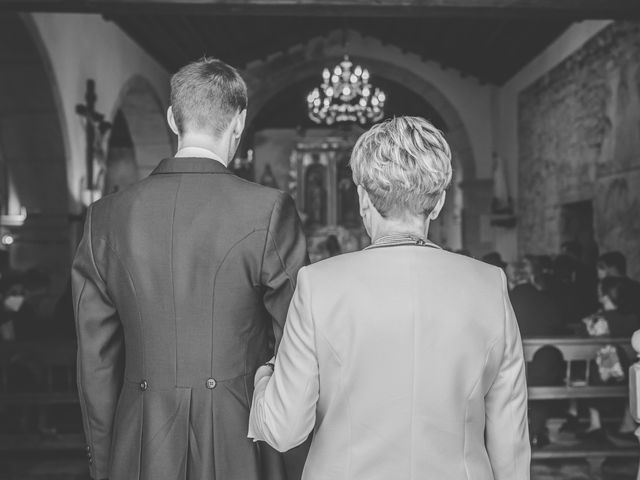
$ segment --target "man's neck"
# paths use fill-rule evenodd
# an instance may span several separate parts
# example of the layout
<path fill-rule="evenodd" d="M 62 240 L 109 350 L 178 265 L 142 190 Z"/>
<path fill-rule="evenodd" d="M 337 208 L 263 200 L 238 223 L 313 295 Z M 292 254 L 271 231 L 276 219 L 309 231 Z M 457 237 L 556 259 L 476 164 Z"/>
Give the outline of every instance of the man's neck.
<path fill-rule="evenodd" d="M 216 141 L 209 136 L 196 134 L 190 134 L 179 138 L 178 145 L 178 151 L 176 156 L 195 156 L 215 159 L 227 167 L 229 161 L 228 154 L 225 150 L 223 142 Z"/>
<path fill-rule="evenodd" d="M 178 158 L 204 158 L 213 160 L 218 162 L 227 167 L 227 164 L 220 157 L 211 150 L 200 147 L 184 147 L 177 150 L 175 157 Z"/>

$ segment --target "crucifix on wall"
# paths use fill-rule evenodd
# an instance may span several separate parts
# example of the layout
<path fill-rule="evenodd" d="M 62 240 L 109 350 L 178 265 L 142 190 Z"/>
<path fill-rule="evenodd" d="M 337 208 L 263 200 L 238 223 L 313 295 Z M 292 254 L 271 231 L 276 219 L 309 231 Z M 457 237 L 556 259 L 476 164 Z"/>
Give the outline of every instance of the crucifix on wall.
<path fill-rule="evenodd" d="M 76 107 L 76 113 L 83 119 L 84 123 L 86 138 L 85 156 L 86 166 L 86 175 L 83 180 L 81 187 L 82 200 L 86 207 L 101 196 L 103 190 L 106 170 L 106 155 L 104 149 L 104 141 L 108 132 L 111 128 L 111 123 L 105 120 L 103 114 L 97 112 L 95 108 L 97 98 L 94 79 L 87 80 L 85 99 L 85 104 L 78 104 Z"/>

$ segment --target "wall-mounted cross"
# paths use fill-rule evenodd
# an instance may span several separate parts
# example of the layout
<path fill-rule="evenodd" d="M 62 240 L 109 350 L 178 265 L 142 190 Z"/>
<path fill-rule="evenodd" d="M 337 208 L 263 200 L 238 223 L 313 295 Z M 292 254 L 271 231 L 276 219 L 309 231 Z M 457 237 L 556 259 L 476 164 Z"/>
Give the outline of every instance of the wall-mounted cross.
<path fill-rule="evenodd" d="M 85 119 L 86 147 L 86 154 L 85 158 L 86 162 L 86 189 L 91 191 L 95 188 L 94 171 L 94 163 L 96 160 L 96 156 L 101 154 L 102 146 L 102 140 L 111 127 L 111 123 L 104 119 L 104 114 L 98 113 L 95 108 L 97 97 L 94 79 L 87 80 L 85 99 L 85 104 L 78 104 L 76 107 L 76 113 Z"/>

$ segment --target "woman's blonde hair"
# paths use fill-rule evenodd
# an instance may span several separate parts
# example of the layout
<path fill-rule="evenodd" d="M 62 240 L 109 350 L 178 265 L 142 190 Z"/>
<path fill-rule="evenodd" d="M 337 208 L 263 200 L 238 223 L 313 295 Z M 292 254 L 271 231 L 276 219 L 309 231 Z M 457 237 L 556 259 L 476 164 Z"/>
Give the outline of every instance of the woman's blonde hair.
<path fill-rule="evenodd" d="M 355 184 L 362 186 L 368 193 L 374 206 L 383 217 L 402 217 L 407 214 L 428 216 L 435 207 L 443 192 L 449 184 L 452 178 L 451 151 L 441 132 L 425 119 L 418 117 L 405 116 L 388 120 L 374 126 L 359 138 L 353 150 L 350 163 Z"/>

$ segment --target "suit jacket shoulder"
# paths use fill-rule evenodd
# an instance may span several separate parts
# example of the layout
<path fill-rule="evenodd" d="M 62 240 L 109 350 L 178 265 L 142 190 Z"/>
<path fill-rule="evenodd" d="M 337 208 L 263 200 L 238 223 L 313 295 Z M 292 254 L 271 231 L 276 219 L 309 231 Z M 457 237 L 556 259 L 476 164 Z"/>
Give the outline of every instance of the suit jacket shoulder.
<path fill-rule="evenodd" d="M 291 197 L 282 191 L 247 181 L 232 174 L 224 175 L 189 175 L 193 177 L 206 177 L 207 183 L 215 184 L 215 188 L 201 188 L 193 194 L 205 202 L 210 202 L 218 197 L 225 197 L 228 215 L 252 224 L 257 228 L 264 228 L 276 210 L 283 204 L 289 202 L 293 204 Z M 117 229 L 120 220 L 126 217 L 129 212 L 138 207 L 151 211 L 151 205 L 157 202 L 159 196 L 162 203 L 166 205 L 172 203 L 166 198 L 183 180 L 180 174 L 174 175 L 152 175 L 135 183 L 120 191 L 108 195 L 92 204 L 94 234 L 111 229 Z"/>

